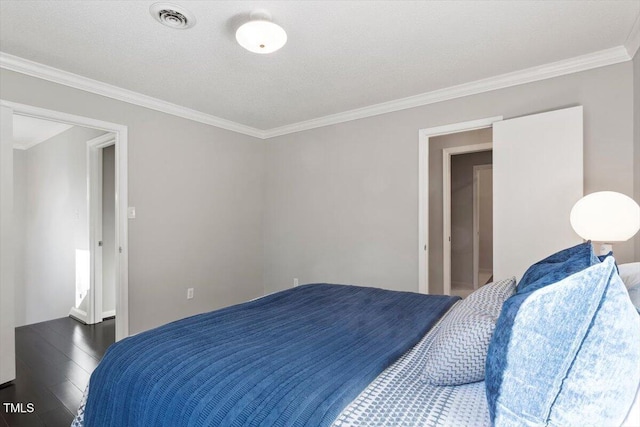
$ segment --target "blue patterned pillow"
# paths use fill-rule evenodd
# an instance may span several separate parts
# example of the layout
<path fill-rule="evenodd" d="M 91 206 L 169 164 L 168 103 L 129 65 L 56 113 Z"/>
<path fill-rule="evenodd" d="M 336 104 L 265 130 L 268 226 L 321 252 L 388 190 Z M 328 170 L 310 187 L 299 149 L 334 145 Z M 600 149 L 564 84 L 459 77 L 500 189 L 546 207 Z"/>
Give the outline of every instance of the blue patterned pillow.
<path fill-rule="evenodd" d="M 466 384 L 483 380 L 485 375 L 485 361 L 490 340 L 503 303 L 508 298 L 515 292 L 515 277 L 506 280 L 490 283 L 477 290 L 464 300 L 456 305 L 443 321 L 427 353 L 425 368 L 422 375 L 422 380 L 431 384 L 445 386 Z"/>
<path fill-rule="evenodd" d="M 530 292 L 561 280 L 588 267 L 601 262 L 593 252 L 593 248 L 590 241 L 562 250 L 532 265 L 526 271 L 518 284 L 517 293 Z"/>
<path fill-rule="evenodd" d="M 491 419 L 495 426 L 527 425 L 531 426 L 568 425 L 620 425 L 631 406 L 640 377 L 640 319 L 630 301 L 623 283 L 616 272 L 613 257 L 608 257 L 604 261 L 555 283 L 534 291 L 516 294 L 505 303 L 489 347 L 486 365 L 486 389 Z"/>

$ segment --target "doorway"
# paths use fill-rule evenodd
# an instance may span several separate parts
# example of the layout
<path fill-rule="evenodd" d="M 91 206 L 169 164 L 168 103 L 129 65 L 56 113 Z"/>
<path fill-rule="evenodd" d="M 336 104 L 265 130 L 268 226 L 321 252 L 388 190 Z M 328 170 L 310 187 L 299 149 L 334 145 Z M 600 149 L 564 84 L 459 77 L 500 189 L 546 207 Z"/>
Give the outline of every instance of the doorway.
<path fill-rule="evenodd" d="M 441 294 L 445 293 L 443 285 L 443 257 L 442 253 L 444 232 L 442 227 L 443 217 L 442 173 L 443 161 L 442 156 L 437 152 L 433 152 L 436 138 L 450 134 L 491 129 L 494 123 L 502 120 L 502 116 L 496 116 L 471 121 L 423 129 L 419 132 L 418 155 L 418 189 L 419 193 L 418 214 L 418 291 L 424 293 Z M 439 195 L 434 200 L 430 200 L 432 195 Z M 488 137 L 485 141 L 492 140 Z"/>
<path fill-rule="evenodd" d="M 88 235 L 87 244 L 90 249 L 84 262 L 87 267 L 87 278 L 85 282 L 76 284 L 74 305 L 69 312 L 70 316 L 87 324 L 101 323 L 105 318 L 112 318 L 116 316 L 115 298 L 116 282 L 116 261 L 117 257 L 115 220 L 116 216 L 116 197 L 115 178 L 116 174 L 115 137 L 114 133 L 106 133 L 85 142 L 86 157 L 87 197 L 88 220 L 87 225 Z"/>
<path fill-rule="evenodd" d="M 448 242 L 438 228 L 443 221 L 441 211 L 431 199 L 433 194 L 442 196 L 441 185 L 434 186 L 431 168 L 438 167 L 438 153 L 431 152 L 437 137 L 476 130 L 491 128 L 493 145 L 493 277 L 498 280 L 514 276 L 519 279 L 529 265 L 551 253 L 581 242 L 567 219 L 572 206 L 583 195 L 583 110 L 581 105 L 502 120 L 501 116 L 423 129 L 419 133 L 419 153 L 418 269 L 418 292 L 438 294 L 448 292 L 444 289 L 442 265 L 444 256 L 441 249 Z M 541 166 L 545 171 L 544 175 L 539 173 Z"/>
<path fill-rule="evenodd" d="M 4 344 L 0 348 L 0 384 L 15 379 L 15 294 L 14 259 L 16 251 L 14 230 L 15 226 L 13 191 L 13 114 L 47 120 L 74 126 L 86 127 L 113 133 L 115 140 L 115 188 L 116 194 L 115 211 L 116 245 L 117 249 L 115 267 L 115 304 L 118 315 L 115 320 L 115 339 L 119 340 L 128 336 L 128 262 L 127 227 L 127 130 L 126 126 L 8 101 L 0 100 L 0 185 L 0 234 L 2 235 L 0 257 L 0 336 Z M 73 210 L 71 218 L 77 216 Z"/>
<path fill-rule="evenodd" d="M 473 286 L 474 290 L 484 285 L 493 281 L 493 168 L 492 163 L 473 166 L 474 181 L 473 190 L 473 252 L 474 256 L 473 261 Z"/>
<path fill-rule="evenodd" d="M 115 139 L 114 134 L 110 133 L 87 141 L 87 156 L 89 187 L 90 232 L 90 244 L 93 249 L 91 263 L 93 273 L 92 282 L 94 289 L 92 304 L 95 308 L 89 319 L 90 323 L 98 323 L 107 318 L 116 316 L 115 293 L 116 283 L 115 268 L 118 252 L 116 245 L 116 195 L 115 180 L 116 176 Z"/>
<path fill-rule="evenodd" d="M 480 244 L 476 245 L 475 224 L 475 176 L 478 165 L 492 165 L 492 142 L 485 142 L 478 144 L 459 146 L 452 146 L 442 149 L 443 165 L 443 206 L 443 291 L 448 294 L 464 297 L 488 282 L 478 283 L 478 274 L 475 270 L 475 259 L 482 257 L 484 261 L 493 257 L 481 253 Z M 485 140 L 491 137 L 491 128 L 484 131 L 468 132 L 463 140 L 461 134 L 451 134 L 445 139 L 455 144 L 458 141 Z M 482 201 L 492 203 L 492 188 L 488 188 L 489 197 L 484 197 Z M 482 206 L 486 217 L 486 211 L 492 211 L 492 204 Z M 485 233 L 483 243 L 493 237 Z M 492 245 L 485 245 L 484 250 L 492 250 Z M 487 265 L 486 270 L 492 271 L 492 265 Z M 492 231 L 492 224 L 487 227 Z M 491 221 L 491 215 L 486 218 Z"/>
<path fill-rule="evenodd" d="M 100 198 L 100 188 L 92 188 L 87 141 L 99 138 L 115 142 L 114 134 L 103 130 L 69 124 L 13 113 L 13 160 L 14 228 L 15 326 L 19 327 L 56 319 L 69 315 L 84 323 L 90 324 L 102 321 L 102 307 L 92 302 L 92 289 L 101 294 L 100 286 L 96 286 L 94 279 L 103 275 L 102 268 L 94 272 L 93 259 L 110 258 L 111 263 L 106 264 L 104 274 L 113 281 L 115 270 L 112 254 L 108 254 L 90 244 L 91 231 L 89 224 L 98 212 L 88 204 L 89 199 Z M 114 210 L 115 196 L 113 181 L 115 164 L 111 156 L 112 163 L 101 169 L 98 181 L 102 182 L 102 171 L 110 184 L 105 199 L 107 209 Z M 114 245 L 116 230 L 111 226 L 104 239 Z M 115 212 L 107 210 L 104 214 L 113 222 Z M 114 302 L 111 297 L 112 316 L 116 316 Z"/>

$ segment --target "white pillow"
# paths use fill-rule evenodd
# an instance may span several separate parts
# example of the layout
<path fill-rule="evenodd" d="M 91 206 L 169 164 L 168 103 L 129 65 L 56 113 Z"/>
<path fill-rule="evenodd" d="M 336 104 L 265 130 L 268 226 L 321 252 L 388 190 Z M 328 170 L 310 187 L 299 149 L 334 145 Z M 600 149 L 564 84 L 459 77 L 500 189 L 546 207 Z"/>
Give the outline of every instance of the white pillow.
<path fill-rule="evenodd" d="M 640 384 L 636 394 L 635 399 L 633 404 L 628 414 L 621 427 L 636 427 L 640 426 Z"/>
<path fill-rule="evenodd" d="M 633 262 L 635 263 L 618 264 L 619 275 L 621 278 L 627 289 L 628 289 L 635 285 L 640 284 L 640 262 Z"/>
<path fill-rule="evenodd" d="M 422 376 L 422 381 L 435 385 L 444 386 L 460 385 L 484 380 L 485 371 L 485 361 L 489 345 L 495 326 L 496 321 L 500 314 L 503 302 L 514 294 L 516 286 L 515 277 L 487 284 L 477 290 L 457 305 L 448 313 L 429 348 L 425 361 L 425 366 Z"/>

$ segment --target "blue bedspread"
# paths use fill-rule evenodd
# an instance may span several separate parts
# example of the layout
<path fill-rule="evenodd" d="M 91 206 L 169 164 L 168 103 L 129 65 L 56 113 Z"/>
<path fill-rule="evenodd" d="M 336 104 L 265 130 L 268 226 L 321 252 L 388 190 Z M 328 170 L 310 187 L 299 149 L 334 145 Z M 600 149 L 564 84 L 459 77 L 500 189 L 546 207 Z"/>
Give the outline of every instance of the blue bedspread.
<path fill-rule="evenodd" d="M 103 426 L 327 426 L 373 379 L 417 342 L 458 298 L 456 297 L 425 295 L 353 286 L 318 284 L 298 287 L 249 302 L 177 321 L 123 340 L 112 345 L 91 377 L 84 421 L 86 427 Z"/>

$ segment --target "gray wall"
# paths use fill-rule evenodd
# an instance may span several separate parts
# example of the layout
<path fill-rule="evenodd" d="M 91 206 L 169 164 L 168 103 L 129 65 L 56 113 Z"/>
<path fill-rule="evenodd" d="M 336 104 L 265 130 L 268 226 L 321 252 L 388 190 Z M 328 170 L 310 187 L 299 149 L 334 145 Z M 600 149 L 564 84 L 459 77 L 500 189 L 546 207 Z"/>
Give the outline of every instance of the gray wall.
<path fill-rule="evenodd" d="M 26 204 L 27 198 L 27 150 L 13 150 L 14 205 L 13 225 L 15 250 L 14 263 L 14 282 L 16 286 L 14 295 L 15 299 L 15 322 L 16 326 L 21 326 L 26 324 L 26 310 L 24 286 L 25 278 L 25 259 L 24 255 L 25 251 L 26 223 L 25 219 L 27 214 Z"/>
<path fill-rule="evenodd" d="M 137 219 L 129 221 L 129 281 L 130 333 L 136 333 L 176 319 L 236 303 L 262 295 L 262 270 L 263 262 L 262 225 L 264 162 L 264 145 L 257 139 L 2 69 L 0 73 L 1 98 L 6 100 L 122 124 L 128 126 L 129 145 L 128 149 L 129 205 L 137 208 Z M 195 287 L 195 299 L 186 300 L 187 287 Z"/>
<path fill-rule="evenodd" d="M 250 299 L 267 292 L 290 287 L 295 276 L 301 283 L 321 281 L 381 286 L 392 289 L 417 291 L 418 274 L 418 129 L 498 115 L 508 118 L 576 105 L 585 106 L 585 189 L 587 193 L 606 189 L 634 194 L 634 173 L 640 175 L 634 163 L 633 69 L 634 61 L 561 77 L 274 138 L 264 143 L 253 138 L 1 69 L 2 99 L 128 125 L 129 129 L 129 205 L 137 208 L 138 219 L 129 221 L 129 271 L 130 331 L 135 333 L 177 318 Z M 635 258 L 633 242 L 615 245 L 618 262 L 630 261 Z M 187 287 L 195 287 L 196 298 L 188 302 L 185 297 Z"/>
<path fill-rule="evenodd" d="M 454 155 L 451 159 L 451 287 L 461 286 L 466 287 L 472 287 L 474 278 L 473 263 L 474 259 L 473 246 L 473 221 L 474 207 L 473 203 L 474 183 L 474 173 L 473 166 L 478 165 L 492 164 L 492 155 L 491 151 Z"/>
<path fill-rule="evenodd" d="M 609 189 L 633 195 L 633 63 L 627 62 L 602 68 L 420 107 L 278 137 L 267 142 L 266 168 L 265 253 L 265 288 L 267 292 L 289 287 L 294 276 L 302 282 L 323 281 L 364 284 L 411 291 L 418 290 L 418 129 L 500 115 L 509 118 L 577 105 L 584 105 L 584 139 L 585 193 Z M 616 254 L 620 263 L 634 260 L 634 242 L 616 244 Z"/>
<path fill-rule="evenodd" d="M 23 259 L 16 262 L 16 275 L 18 266 L 22 266 L 22 282 L 16 282 L 16 300 L 21 300 L 21 306 L 17 312 L 17 318 L 22 317 L 20 311 L 24 309 L 23 322 L 16 325 L 30 324 L 67 316 L 71 307 L 75 305 L 76 283 L 77 251 L 88 251 L 86 142 L 105 132 L 81 127 L 73 127 L 66 131 L 25 151 L 26 161 L 14 163 L 21 169 L 14 169 L 14 181 L 21 174 L 26 174 L 26 181 L 14 186 L 14 200 L 19 199 L 18 191 L 24 192 L 23 235 L 16 238 L 24 243 L 23 251 L 14 258 Z"/>
<path fill-rule="evenodd" d="M 429 151 L 429 239 L 429 293 L 443 293 L 443 288 L 443 187 L 443 169 L 442 150 L 448 148 L 492 142 L 492 128 L 486 128 L 477 130 L 446 135 L 430 138 Z"/>
<path fill-rule="evenodd" d="M 103 243 L 102 250 L 102 284 L 103 288 L 102 309 L 103 313 L 115 310 L 116 295 L 115 282 L 115 238 L 116 234 L 115 221 L 115 144 L 102 150 L 103 160 L 102 205 L 102 239 Z"/>
<path fill-rule="evenodd" d="M 411 227 L 404 223 L 406 205 L 414 203 L 417 212 L 417 182 L 412 186 L 405 186 L 413 171 L 405 166 L 417 161 L 410 152 L 398 151 L 397 147 L 389 142 L 395 138 L 395 129 L 388 129 L 386 124 L 373 122 L 371 127 L 362 128 L 362 122 L 358 121 L 277 138 L 267 142 L 267 179 L 265 222 L 265 292 L 271 292 L 290 287 L 294 277 L 300 279 L 300 284 L 314 282 L 331 282 L 377 286 L 401 290 L 415 280 L 415 272 L 411 267 L 416 257 L 416 245 L 406 245 L 413 240 Z M 404 129 L 406 133 L 417 142 L 417 129 Z"/>

